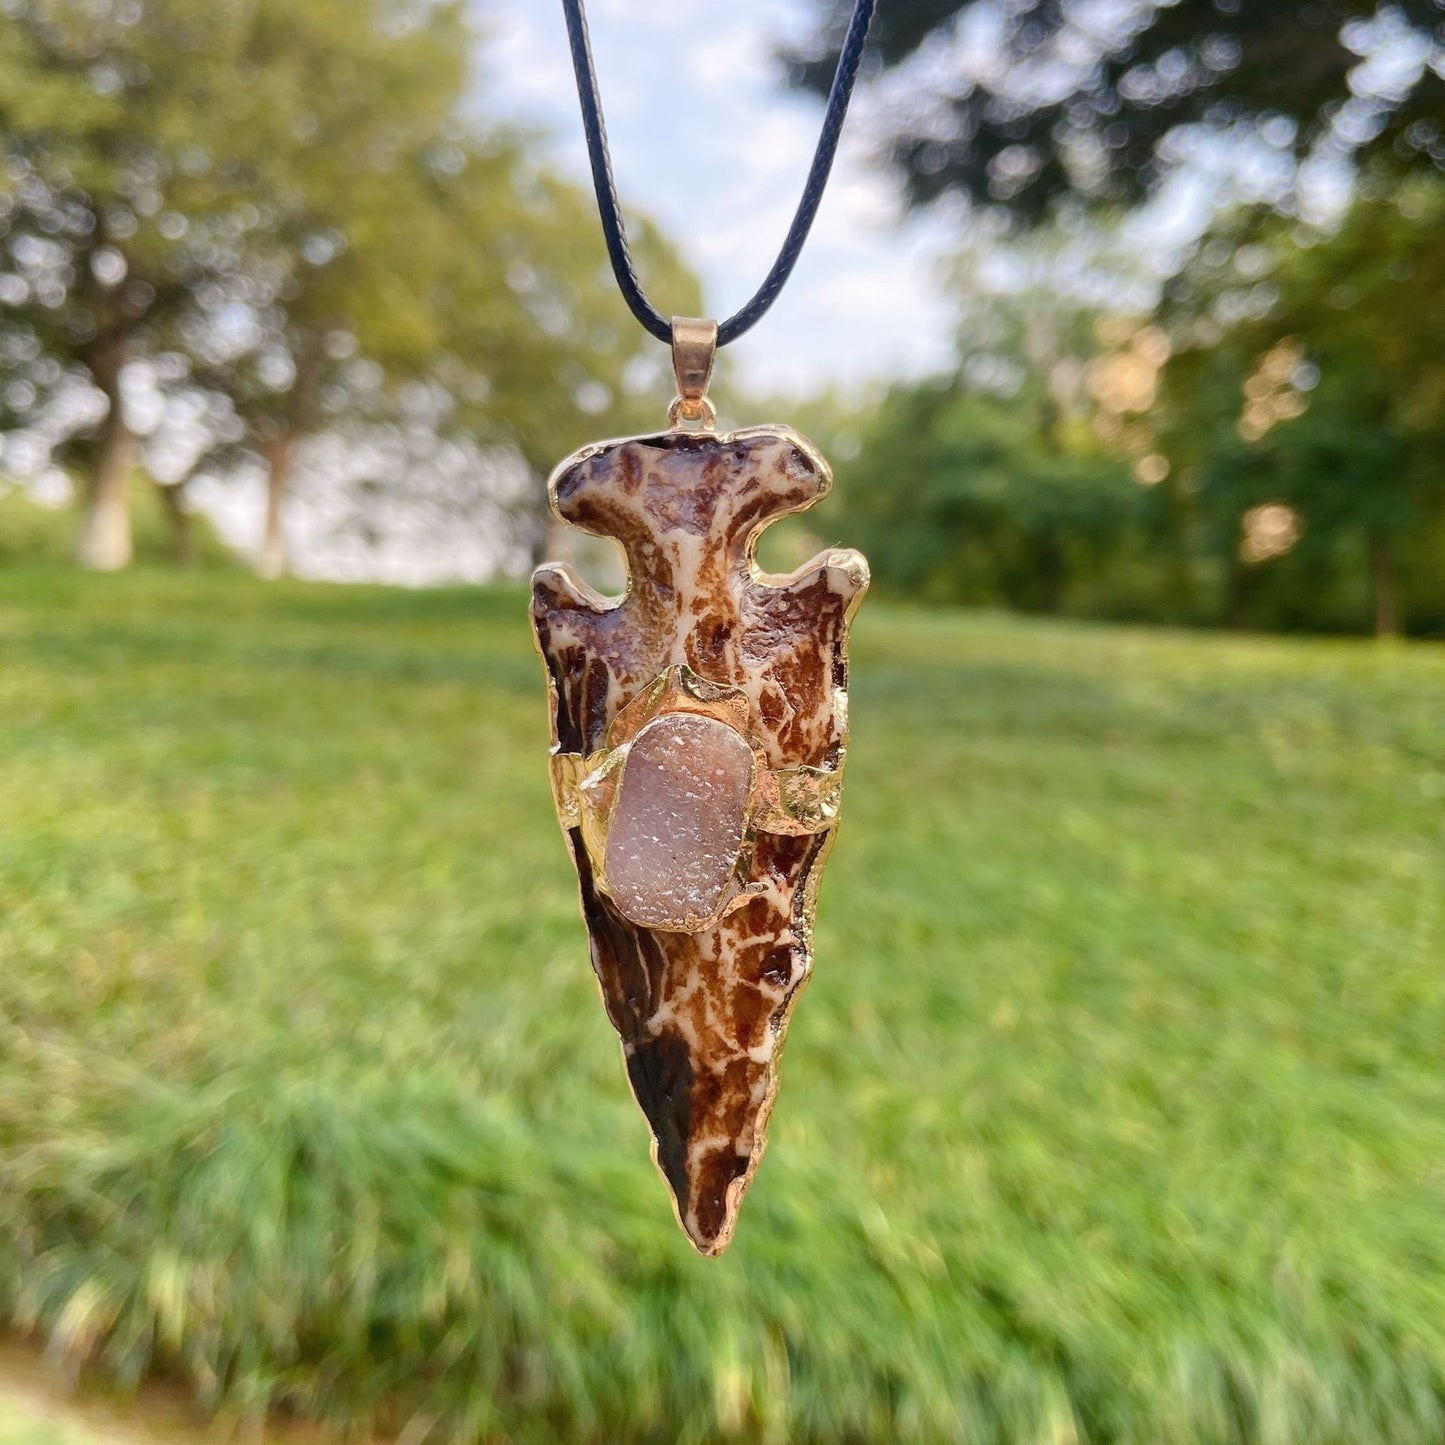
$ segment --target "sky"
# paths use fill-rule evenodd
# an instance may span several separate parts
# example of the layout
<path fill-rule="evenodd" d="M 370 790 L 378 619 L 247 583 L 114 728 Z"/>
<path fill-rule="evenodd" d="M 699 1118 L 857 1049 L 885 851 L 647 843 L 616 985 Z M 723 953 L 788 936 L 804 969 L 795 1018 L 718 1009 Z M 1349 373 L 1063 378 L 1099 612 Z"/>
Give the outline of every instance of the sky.
<path fill-rule="evenodd" d="M 778 42 L 804 33 L 816 10 L 805 0 L 589 0 L 588 17 L 618 186 L 624 205 L 651 213 L 704 284 L 705 304 L 714 316 L 728 315 L 749 299 L 771 265 L 795 208 L 818 135 L 822 103 L 787 91 L 772 55 Z M 921 375 L 948 365 L 954 311 L 937 277 L 940 263 L 958 243 L 957 225 L 940 214 L 904 221 L 895 180 L 874 155 L 866 96 L 854 103 L 830 184 L 800 262 L 781 298 L 754 330 L 728 348 L 736 382 L 748 391 L 809 396 L 830 383 L 850 389 L 876 379 Z M 486 113 L 538 127 L 548 134 L 554 163 L 590 188 L 577 98 L 559 0 L 478 0 L 477 20 L 485 32 L 478 100 Z M 666 313 L 667 297 L 651 298 Z"/>

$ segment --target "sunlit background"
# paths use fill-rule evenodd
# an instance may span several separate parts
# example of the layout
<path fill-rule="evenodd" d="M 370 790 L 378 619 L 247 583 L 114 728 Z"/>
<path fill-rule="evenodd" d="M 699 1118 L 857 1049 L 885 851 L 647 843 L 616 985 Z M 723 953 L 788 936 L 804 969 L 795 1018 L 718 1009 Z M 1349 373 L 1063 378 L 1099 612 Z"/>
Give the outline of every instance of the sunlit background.
<path fill-rule="evenodd" d="M 632 321 L 605 266 L 559 6 L 520 0 L 0 0 L 0 1318 L 0 1445 L 145 1438 L 220 1426 L 394 1440 L 1438 1443 L 1445 1434 L 1445 260 L 1445 12 L 1438 0 L 883 0 L 833 181 L 794 279 L 764 322 L 724 354 L 715 390 L 725 425 L 791 421 L 835 462 L 834 494 L 764 540 L 770 566 L 839 542 L 866 551 L 875 581 L 856 630 L 846 821 L 822 892 L 815 981 L 796 1012 L 772 1144 L 725 1259 L 698 1261 L 675 1231 L 588 967 L 570 867 L 550 809 L 544 686 L 526 622 L 526 573 L 558 553 L 615 588 L 619 561 L 549 519 L 544 478 L 584 441 L 659 428 L 672 390 L 667 353 Z M 764 277 L 798 198 L 848 7 L 832 0 L 593 0 L 591 25 L 619 183 L 645 285 L 665 313 L 727 315 Z"/>

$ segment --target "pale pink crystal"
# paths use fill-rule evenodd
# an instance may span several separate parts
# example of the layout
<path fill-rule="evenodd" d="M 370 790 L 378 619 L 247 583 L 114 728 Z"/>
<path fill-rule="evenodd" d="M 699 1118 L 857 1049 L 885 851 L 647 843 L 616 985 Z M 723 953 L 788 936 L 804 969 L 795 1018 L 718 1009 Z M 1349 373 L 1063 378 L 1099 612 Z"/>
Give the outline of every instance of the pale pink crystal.
<path fill-rule="evenodd" d="M 608 889 L 620 913 L 636 925 L 658 928 L 681 928 L 711 917 L 724 903 L 744 834 L 754 758 L 745 738 L 726 724 L 700 715 L 674 714 L 659 718 L 644 728 L 631 745 L 607 842 L 604 862 Z"/>

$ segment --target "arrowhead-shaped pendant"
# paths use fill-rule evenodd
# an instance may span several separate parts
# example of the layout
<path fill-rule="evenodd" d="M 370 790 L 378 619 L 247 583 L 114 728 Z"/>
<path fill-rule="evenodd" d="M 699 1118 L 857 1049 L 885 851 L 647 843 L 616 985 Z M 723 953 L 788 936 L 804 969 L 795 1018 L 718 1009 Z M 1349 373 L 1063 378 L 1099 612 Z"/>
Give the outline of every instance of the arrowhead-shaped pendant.
<path fill-rule="evenodd" d="M 701 1254 L 716 1255 L 727 1246 L 744 1192 L 761 1157 L 788 1017 L 811 968 L 812 925 L 820 874 L 836 827 L 847 730 L 846 645 L 849 622 L 869 579 L 865 560 L 855 551 L 828 551 L 789 576 L 763 575 L 753 561 L 757 537 L 774 520 L 812 505 L 832 484 L 826 463 L 806 441 L 786 427 L 759 427 L 727 434 L 681 430 L 588 446 L 558 467 L 549 484 L 554 511 L 568 524 L 622 543 L 631 580 L 623 598 L 604 598 L 558 565 L 534 573 L 532 615 L 553 703 L 552 777 L 558 811 L 577 867 L 593 965 L 609 1017 L 621 1040 L 631 1087 L 652 1129 L 654 1158 L 672 1191 L 680 1224 Z"/>

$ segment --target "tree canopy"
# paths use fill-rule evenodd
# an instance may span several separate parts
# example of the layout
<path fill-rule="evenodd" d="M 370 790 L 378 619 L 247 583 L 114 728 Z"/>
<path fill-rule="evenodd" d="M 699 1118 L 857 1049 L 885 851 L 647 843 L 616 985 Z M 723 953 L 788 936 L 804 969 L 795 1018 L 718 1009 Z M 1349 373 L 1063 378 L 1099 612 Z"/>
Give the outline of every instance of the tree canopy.
<path fill-rule="evenodd" d="M 1435 0 L 1260 0 L 1125 0 L 1109 6 L 1078 0 L 891 0 L 877 15 L 871 43 L 873 72 L 897 72 L 901 83 L 882 125 L 915 204 L 956 192 L 1033 221 L 1065 198 L 1133 204 L 1157 184 L 1169 158 L 1167 139 L 1185 125 L 1256 132 L 1269 146 L 1300 159 L 1324 144 L 1399 169 L 1428 170 L 1445 165 L 1445 9 Z M 819 41 L 787 55 L 794 83 L 821 92 L 830 81 L 851 0 L 819 0 Z"/>
<path fill-rule="evenodd" d="M 479 43 L 459 2 L 391 4 L 375 0 L 13 0 L 0 36 L 0 351 L 20 377 L 0 401 L 0 432 L 55 448 L 89 478 L 81 560 L 105 568 L 129 559 L 126 486 L 143 438 L 124 384 L 145 369 L 149 384 L 200 418 L 196 454 L 251 456 L 268 474 L 271 499 L 262 562 L 272 572 L 285 566 L 279 521 L 298 441 L 346 423 L 420 425 L 483 445 L 515 447 L 536 473 L 585 431 L 589 411 L 621 404 L 644 347 L 606 283 L 585 198 L 535 164 L 525 138 L 477 120 L 471 59 Z M 640 246 L 683 298 L 696 290 L 652 227 L 640 227 Z"/>
<path fill-rule="evenodd" d="M 1231 616 L 1263 626 L 1372 627 L 1380 633 L 1445 627 L 1445 488 L 1439 460 L 1445 456 L 1445 370 L 1429 298 L 1445 287 L 1445 183 L 1421 180 L 1389 195 L 1360 197 L 1334 233 L 1301 246 L 1289 227 L 1274 220 L 1252 229 L 1247 244 L 1208 242 L 1171 288 L 1161 315 L 1177 339 L 1149 425 L 1211 547 L 1225 557 Z"/>

